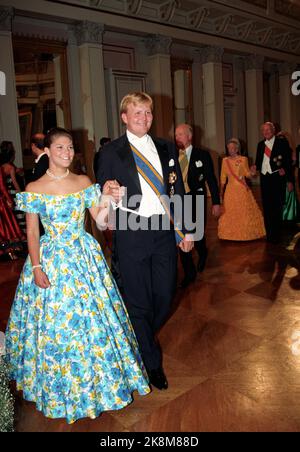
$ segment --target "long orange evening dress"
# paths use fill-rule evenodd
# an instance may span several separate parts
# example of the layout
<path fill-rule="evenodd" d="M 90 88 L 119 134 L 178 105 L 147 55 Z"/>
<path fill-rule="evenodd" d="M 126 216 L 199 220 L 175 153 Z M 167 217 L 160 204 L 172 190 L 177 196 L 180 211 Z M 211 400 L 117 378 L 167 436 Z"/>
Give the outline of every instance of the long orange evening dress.
<path fill-rule="evenodd" d="M 225 240 L 244 241 L 259 239 L 266 235 L 263 217 L 260 209 L 256 202 L 251 190 L 246 183 L 245 178 L 250 178 L 250 172 L 247 158 L 242 156 L 238 156 L 234 158 L 224 158 L 222 162 L 221 177 L 221 184 L 223 185 L 228 181 L 225 192 L 223 206 L 223 212 L 219 220 L 218 231 L 218 237 Z"/>

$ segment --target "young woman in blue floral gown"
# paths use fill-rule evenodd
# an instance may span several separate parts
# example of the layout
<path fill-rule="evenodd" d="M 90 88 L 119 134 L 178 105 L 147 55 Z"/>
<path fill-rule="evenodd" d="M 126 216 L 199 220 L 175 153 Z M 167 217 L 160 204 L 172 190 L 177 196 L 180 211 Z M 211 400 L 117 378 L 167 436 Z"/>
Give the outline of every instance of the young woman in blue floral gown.
<path fill-rule="evenodd" d="M 84 230 L 84 212 L 88 208 L 93 218 L 107 214 L 107 206 L 101 205 L 99 185 L 92 185 L 87 176 L 78 176 L 68 171 L 74 155 L 71 134 L 63 129 L 53 129 L 47 136 L 45 142 L 49 160 L 49 170 L 43 177 L 27 186 L 26 191 L 17 195 L 18 208 L 26 212 L 29 254 L 20 277 L 6 332 L 7 359 L 10 366 L 12 379 L 16 380 L 17 388 L 22 391 L 25 399 L 36 403 L 37 408 L 50 418 L 66 418 L 69 423 L 85 417 L 96 418 L 103 411 L 123 408 L 132 401 L 132 393 L 136 390 L 142 395 L 150 392 L 147 375 L 141 359 L 136 340 L 128 315 L 97 241 Z M 103 193 L 112 195 L 116 198 L 121 195 L 116 182 L 108 181 L 103 188 Z M 39 216 L 45 229 L 45 235 L 39 238 Z"/>

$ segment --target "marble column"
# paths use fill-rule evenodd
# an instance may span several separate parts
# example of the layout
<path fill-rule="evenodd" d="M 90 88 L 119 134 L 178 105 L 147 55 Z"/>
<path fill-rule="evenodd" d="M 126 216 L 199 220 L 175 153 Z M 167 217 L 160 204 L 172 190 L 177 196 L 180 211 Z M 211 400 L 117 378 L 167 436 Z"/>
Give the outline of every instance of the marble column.
<path fill-rule="evenodd" d="M 84 21 L 77 26 L 75 31 L 79 48 L 80 77 L 81 81 L 81 93 L 83 109 L 83 127 L 85 135 L 85 155 L 88 175 L 92 178 L 93 174 L 92 168 L 93 164 L 94 151 L 99 145 L 100 138 L 108 134 L 104 71 L 102 42 L 104 29 L 102 25 L 90 22 Z"/>
<path fill-rule="evenodd" d="M 186 108 L 188 104 L 188 95 L 185 70 L 181 69 L 174 72 L 174 103 L 175 109 L 174 113 L 175 119 L 175 128 L 178 124 L 188 122 L 186 116 Z"/>
<path fill-rule="evenodd" d="M 69 30 L 69 35 L 67 49 L 68 82 L 69 84 L 70 102 L 71 116 L 72 130 L 81 130 L 84 128 L 83 109 L 83 97 L 81 94 L 81 72 L 80 67 L 79 48 L 77 44 L 76 33 L 75 34 L 76 28 L 71 26 Z"/>
<path fill-rule="evenodd" d="M 23 165 L 23 161 L 21 145 L 19 121 L 16 88 L 14 62 L 12 40 L 12 32 L 13 8 L 7 7 L 0 7 L 0 48 L 5 50 L 0 51 L 0 70 L 2 74 L 2 79 L 5 83 L 5 95 L 0 95 L 0 141 L 4 140 L 8 140 L 13 142 L 16 151 L 15 164 L 21 168 Z"/>
<path fill-rule="evenodd" d="M 65 126 L 63 107 L 63 95 L 62 90 L 61 69 L 61 58 L 60 56 L 56 56 L 53 60 L 54 68 L 55 89 L 55 93 L 56 115 L 56 123 L 58 127 L 60 127 L 64 128 Z"/>
<path fill-rule="evenodd" d="M 247 133 L 248 153 L 251 164 L 256 158 L 257 143 L 262 139 L 260 131 L 261 124 L 264 122 L 264 108 L 263 85 L 263 57 L 255 55 L 246 59 L 245 82 L 246 80 L 246 102 L 247 124 Z"/>
<path fill-rule="evenodd" d="M 280 124 L 281 130 L 287 131 L 291 139 L 291 145 L 294 150 L 295 146 L 295 142 L 298 138 L 297 133 L 297 127 L 298 121 L 296 103 L 296 99 L 299 101 L 296 96 L 293 96 L 292 91 L 292 74 L 296 69 L 296 65 L 289 63 L 283 63 L 278 65 L 279 71 L 279 91 L 280 113 Z"/>
<path fill-rule="evenodd" d="M 271 115 L 270 120 L 275 123 L 280 123 L 280 107 L 279 84 L 279 72 L 277 64 L 273 64 L 270 68 L 269 86 L 270 108 Z"/>
<path fill-rule="evenodd" d="M 202 64 L 201 49 L 196 49 L 193 53 L 192 75 L 193 91 L 193 101 L 194 123 L 194 142 L 196 146 L 200 146 L 202 144 L 203 140 L 205 125 L 204 119 L 203 100 L 203 71 Z"/>
<path fill-rule="evenodd" d="M 149 92 L 153 98 L 154 102 L 154 114 L 153 131 L 155 135 L 170 139 L 174 139 L 173 106 L 172 82 L 170 56 L 171 39 L 166 37 L 154 35 L 156 36 L 151 36 L 144 41 L 148 51 L 149 71 Z"/>
<path fill-rule="evenodd" d="M 234 61 L 235 79 L 236 97 L 236 107 L 234 112 L 235 116 L 235 121 L 237 132 L 237 137 L 241 140 L 246 143 L 247 141 L 246 115 L 246 103 L 245 80 L 244 74 L 245 64 L 245 60 L 241 57 L 236 57 Z"/>
<path fill-rule="evenodd" d="M 218 47 L 205 47 L 202 51 L 203 67 L 203 103 L 205 127 L 204 142 L 205 146 L 210 150 L 215 166 L 217 172 L 219 168 L 219 156 L 223 154 L 225 150 L 225 135 L 224 112 L 224 95 L 223 88 L 222 65 L 222 58 L 224 50 Z"/>

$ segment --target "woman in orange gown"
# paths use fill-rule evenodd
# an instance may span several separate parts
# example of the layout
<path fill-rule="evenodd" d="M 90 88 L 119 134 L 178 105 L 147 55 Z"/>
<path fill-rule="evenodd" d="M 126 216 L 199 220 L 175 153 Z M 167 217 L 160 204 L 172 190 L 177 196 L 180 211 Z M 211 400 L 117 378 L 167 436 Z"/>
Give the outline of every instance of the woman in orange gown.
<path fill-rule="evenodd" d="M 240 145 L 239 140 L 233 138 L 228 142 L 227 147 L 229 156 L 223 159 L 221 173 L 221 195 L 224 194 L 223 201 L 223 212 L 219 220 L 218 231 L 218 237 L 223 240 L 246 241 L 260 239 L 266 235 L 263 218 L 261 211 L 251 191 L 246 182 L 245 178 L 251 178 L 247 157 L 240 156 Z M 225 187 L 226 182 L 228 182 L 226 188 Z"/>

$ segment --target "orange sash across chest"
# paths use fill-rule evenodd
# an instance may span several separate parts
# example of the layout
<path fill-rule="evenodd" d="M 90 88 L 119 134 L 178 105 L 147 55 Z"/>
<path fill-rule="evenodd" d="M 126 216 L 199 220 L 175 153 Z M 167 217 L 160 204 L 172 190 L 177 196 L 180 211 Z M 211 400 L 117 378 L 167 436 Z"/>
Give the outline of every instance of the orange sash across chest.
<path fill-rule="evenodd" d="M 231 174 L 238 182 L 245 187 L 248 192 L 249 188 L 247 184 L 244 179 L 240 179 L 235 173 L 228 159 L 225 159 L 226 163 Z"/>

